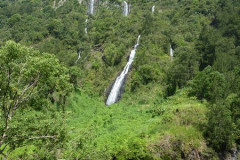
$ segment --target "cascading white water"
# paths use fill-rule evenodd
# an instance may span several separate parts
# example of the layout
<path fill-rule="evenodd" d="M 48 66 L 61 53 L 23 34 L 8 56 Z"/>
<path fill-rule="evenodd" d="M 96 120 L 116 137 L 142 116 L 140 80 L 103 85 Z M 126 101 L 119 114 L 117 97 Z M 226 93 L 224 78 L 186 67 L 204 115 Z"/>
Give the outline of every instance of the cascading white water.
<path fill-rule="evenodd" d="M 173 58 L 174 54 L 173 56 L 174 51 L 171 46 L 170 44 L 170 57 Z"/>
<path fill-rule="evenodd" d="M 121 93 L 120 92 L 121 89 L 128 72 L 134 59 L 137 47 L 139 46 L 140 36 L 139 34 L 137 41 L 137 44 L 135 45 L 133 50 L 131 50 L 131 51 L 128 62 L 127 63 L 120 75 L 117 77 L 113 85 L 110 93 L 106 102 L 106 105 L 110 105 L 117 102 L 118 98 L 119 97 Z"/>
<path fill-rule="evenodd" d="M 156 12 L 155 11 L 155 6 L 156 5 L 152 6 L 152 13 Z"/>
<path fill-rule="evenodd" d="M 56 0 L 54 0 L 53 8 L 56 10 L 57 9 L 62 6 L 63 6 L 63 4 L 67 1 L 65 0 L 60 0 L 56 6 Z"/>
<path fill-rule="evenodd" d="M 128 4 L 125 0 L 123 3 L 123 8 L 124 6 L 123 10 L 123 14 L 124 16 L 128 16 L 129 11 L 128 8 L 129 10 Z"/>
<path fill-rule="evenodd" d="M 60 0 L 58 3 L 58 7 L 60 7 L 67 1 L 65 0 Z"/>
<path fill-rule="evenodd" d="M 79 4 L 82 4 L 82 1 L 84 0 L 78 0 Z"/>
<path fill-rule="evenodd" d="M 94 12 L 94 0 L 90 0 L 89 11 L 90 14 L 93 14 Z"/>
<path fill-rule="evenodd" d="M 87 18 L 85 21 L 86 22 L 85 27 L 85 32 L 87 35 L 88 31 L 87 26 L 88 20 Z"/>
<path fill-rule="evenodd" d="M 54 0 L 53 5 L 54 10 L 56 7 L 56 0 Z"/>
<path fill-rule="evenodd" d="M 77 64 L 77 63 L 81 57 L 81 52 L 79 48 L 78 53 L 78 58 L 75 63 Z"/>

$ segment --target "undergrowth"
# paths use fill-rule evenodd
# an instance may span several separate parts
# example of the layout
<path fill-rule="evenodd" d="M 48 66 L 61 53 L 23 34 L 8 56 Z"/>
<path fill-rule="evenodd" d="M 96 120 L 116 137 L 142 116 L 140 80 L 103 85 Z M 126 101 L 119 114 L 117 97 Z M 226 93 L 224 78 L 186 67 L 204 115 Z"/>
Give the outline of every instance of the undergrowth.
<path fill-rule="evenodd" d="M 137 105 L 129 105 L 133 99 L 124 99 L 118 103 L 110 106 L 105 106 L 102 99 L 92 98 L 85 94 L 78 91 L 71 96 L 68 106 L 69 117 L 67 121 L 69 129 L 68 135 L 71 139 L 67 143 L 67 148 L 64 153 L 65 158 L 96 159 L 154 159 L 175 159 L 194 156 L 205 156 L 213 158 L 214 154 L 206 145 L 201 128 L 206 122 L 206 116 L 207 109 L 205 104 L 201 103 L 194 98 L 187 98 L 187 90 L 181 90 L 176 95 L 166 99 L 164 99 L 158 103 L 143 103 L 145 104 L 133 103 Z"/>

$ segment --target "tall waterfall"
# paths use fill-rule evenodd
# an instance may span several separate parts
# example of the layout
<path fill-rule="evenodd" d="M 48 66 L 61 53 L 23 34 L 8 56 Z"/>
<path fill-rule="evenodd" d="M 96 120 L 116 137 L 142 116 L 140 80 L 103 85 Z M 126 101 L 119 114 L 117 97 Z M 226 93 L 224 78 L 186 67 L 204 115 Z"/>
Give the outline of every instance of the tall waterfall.
<path fill-rule="evenodd" d="M 155 6 L 156 5 L 152 6 L 152 13 L 156 12 L 155 11 Z"/>
<path fill-rule="evenodd" d="M 90 0 L 89 11 L 90 14 L 93 14 L 94 12 L 94 0 Z"/>
<path fill-rule="evenodd" d="M 174 54 L 173 56 L 174 51 L 171 46 L 170 44 L 170 57 L 173 58 Z"/>
<path fill-rule="evenodd" d="M 124 6 L 123 10 L 123 14 L 124 16 L 128 16 L 129 12 L 129 9 L 128 4 L 125 0 L 123 3 L 123 8 Z"/>
<path fill-rule="evenodd" d="M 131 50 L 131 51 L 128 62 L 127 63 L 120 75 L 117 77 L 113 85 L 110 93 L 106 102 L 106 105 L 110 105 L 117 102 L 118 101 L 121 94 L 120 89 L 121 91 L 122 86 L 124 85 L 124 81 L 127 75 L 133 61 L 135 56 L 136 50 L 139 45 L 140 37 L 140 36 L 139 34 L 137 41 L 137 45 L 136 43 L 133 50 Z"/>

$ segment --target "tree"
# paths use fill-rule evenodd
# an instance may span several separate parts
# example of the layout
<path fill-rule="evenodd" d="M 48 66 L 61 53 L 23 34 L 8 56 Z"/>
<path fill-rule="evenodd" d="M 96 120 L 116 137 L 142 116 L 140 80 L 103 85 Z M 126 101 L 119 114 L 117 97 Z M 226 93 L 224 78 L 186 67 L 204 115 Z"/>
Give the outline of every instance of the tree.
<path fill-rule="evenodd" d="M 216 104 L 215 104 L 212 106 L 211 106 L 209 114 L 207 115 L 209 120 L 208 121 L 207 127 L 206 130 L 206 136 L 209 143 L 216 151 L 224 151 L 228 149 L 231 149 L 233 142 L 234 144 L 235 136 L 235 129 L 234 125 L 232 121 L 231 115 L 231 111 L 229 110 L 227 106 L 220 102 Z"/>
<path fill-rule="evenodd" d="M 0 117 L 1 121 L 0 130 L 0 155 L 9 145 L 12 150 L 13 148 L 29 141 L 43 139 L 51 139 L 56 142 L 62 135 L 61 127 L 63 122 L 59 118 L 58 113 L 54 111 L 53 105 L 50 103 L 56 100 L 64 107 L 66 96 L 71 92 L 71 86 L 69 82 L 68 70 L 63 66 L 59 62 L 54 56 L 46 53 L 41 54 L 33 49 L 24 47 L 12 41 L 8 41 L 4 46 L 0 48 Z"/>
<path fill-rule="evenodd" d="M 213 103 L 220 99 L 224 98 L 226 90 L 226 83 L 224 75 L 216 71 L 212 70 L 212 67 L 208 66 L 203 71 L 198 73 L 194 79 L 190 83 L 191 89 L 190 91 L 190 95 L 195 96 L 200 99 L 204 99 L 204 98 L 212 102 Z"/>
<path fill-rule="evenodd" d="M 10 19 L 9 17 L 8 23 L 11 27 L 21 20 L 21 16 L 18 14 L 14 14 L 13 17 L 12 15 Z"/>
<path fill-rule="evenodd" d="M 179 47 L 176 51 L 176 57 L 173 62 L 169 68 L 168 75 L 168 86 L 167 91 L 169 96 L 174 94 L 176 90 L 177 87 L 181 88 L 185 86 L 189 80 L 191 80 L 195 75 L 198 70 L 198 56 L 197 56 L 195 51 L 194 48 L 190 47 Z"/>
<path fill-rule="evenodd" d="M 109 46 L 108 44 L 104 51 L 104 57 L 105 55 L 107 65 L 112 66 L 118 65 L 121 61 L 122 58 L 124 54 L 124 49 L 123 45 L 121 45 L 118 47 L 115 46 L 117 45 L 111 44 Z"/>
<path fill-rule="evenodd" d="M 131 85 L 131 90 L 133 91 L 137 89 L 141 85 L 147 85 L 147 84 L 158 80 L 159 73 L 158 70 L 148 64 L 147 64 L 140 66 L 137 70 L 137 71 L 133 77 L 133 79 Z"/>
<path fill-rule="evenodd" d="M 199 56 L 200 54 L 200 64 L 199 69 L 202 70 L 209 65 L 212 66 L 216 57 L 215 52 L 216 45 L 216 41 L 221 37 L 219 31 L 216 30 L 210 27 L 206 26 L 205 26 L 199 36 L 199 39 L 196 44 L 196 48 L 198 51 Z"/>
<path fill-rule="evenodd" d="M 64 30 L 65 32 L 64 28 L 65 29 L 63 24 L 61 20 L 57 19 L 53 19 L 48 25 L 47 27 L 50 34 L 51 34 L 57 38 L 62 39 L 64 38 Z"/>

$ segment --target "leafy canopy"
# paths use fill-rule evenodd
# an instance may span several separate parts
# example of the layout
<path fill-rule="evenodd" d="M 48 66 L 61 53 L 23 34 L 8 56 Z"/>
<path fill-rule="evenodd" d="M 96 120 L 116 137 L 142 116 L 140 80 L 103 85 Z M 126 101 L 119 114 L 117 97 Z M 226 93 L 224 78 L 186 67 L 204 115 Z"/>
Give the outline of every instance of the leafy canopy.
<path fill-rule="evenodd" d="M 0 152 L 3 152 L 9 145 L 13 149 L 27 141 L 31 142 L 32 140 L 41 139 L 56 139 L 60 138 L 62 133 L 61 128 L 63 121 L 57 121 L 60 117 L 53 107 L 51 103 L 57 101 L 59 105 L 64 103 L 67 96 L 71 90 L 71 85 L 69 82 L 68 70 L 62 65 L 59 62 L 54 55 L 44 53 L 42 54 L 38 51 L 36 51 L 31 48 L 24 47 L 12 41 L 8 41 L 4 46 L 0 48 L 0 125 Z"/>

